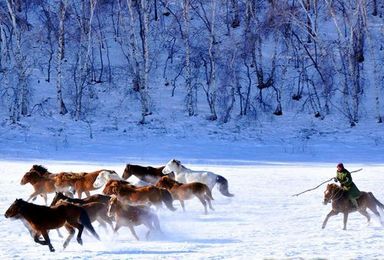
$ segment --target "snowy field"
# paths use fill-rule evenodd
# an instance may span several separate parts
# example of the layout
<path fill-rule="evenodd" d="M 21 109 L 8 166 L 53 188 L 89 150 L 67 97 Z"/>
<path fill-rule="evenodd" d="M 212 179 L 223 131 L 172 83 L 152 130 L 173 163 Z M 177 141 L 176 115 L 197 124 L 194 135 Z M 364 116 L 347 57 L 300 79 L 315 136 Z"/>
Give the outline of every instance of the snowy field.
<path fill-rule="evenodd" d="M 183 213 L 177 201 L 173 204 L 178 208 L 175 213 L 164 209 L 157 212 L 160 218 L 163 234 L 156 234 L 147 241 L 144 239 L 145 227 L 138 227 L 137 232 L 142 241 L 136 241 L 127 228 L 122 228 L 116 236 L 109 230 L 105 231 L 95 223 L 95 227 L 101 238 L 100 242 L 87 234 L 83 235 L 84 244 L 80 247 L 74 238 L 66 249 L 61 249 L 65 238 L 60 238 L 55 231 L 50 232 L 51 241 L 57 252 L 50 253 L 48 247 L 36 244 L 20 221 L 7 219 L 1 213 L 0 222 L 0 259 L 193 259 L 296 259 L 300 258 L 355 259 L 384 259 L 383 247 L 384 229 L 375 216 L 369 225 L 364 217 L 356 213 L 350 215 L 346 232 L 342 230 L 342 216 L 338 215 L 330 219 L 325 230 L 321 230 L 321 224 L 331 207 L 322 205 L 324 186 L 294 198 L 291 195 L 315 186 L 335 175 L 335 164 L 283 163 L 261 164 L 250 165 L 185 164 L 188 168 L 209 170 L 224 176 L 228 179 L 230 192 L 236 195 L 232 198 L 223 197 L 215 187 L 213 194 L 215 211 L 204 216 L 202 204 L 195 199 L 186 201 L 187 212 Z M 1 191 L 0 210 L 4 213 L 16 198 L 27 198 L 32 192 L 32 185 L 21 186 L 20 181 L 24 173 L 30 169 L 33 164 L 42 162 L 20 161 L 0 161 L 0 184 Z M 353 174 L 354 181 L 361 190 L 372 191 L 379 200 L 384 202 L 384 193 L 382 187 L 384 180 L 384 166 L 379 164 L 345 164 L 350 171 L 363 167 L 363 171 Z M 44 163 L 50 172 L 69 171 L 89 171 L 101 168 L 107 168 L 115 170 L 121 175 L 125 165 L 112 163 L 98 164 L 91 162 L 80 163 L 57 161 L 49 161 Z M 37 198 L 36 203 L 43 204 L 42 198 Z M 64 228 L 61 232 L 66 235 Z"/>

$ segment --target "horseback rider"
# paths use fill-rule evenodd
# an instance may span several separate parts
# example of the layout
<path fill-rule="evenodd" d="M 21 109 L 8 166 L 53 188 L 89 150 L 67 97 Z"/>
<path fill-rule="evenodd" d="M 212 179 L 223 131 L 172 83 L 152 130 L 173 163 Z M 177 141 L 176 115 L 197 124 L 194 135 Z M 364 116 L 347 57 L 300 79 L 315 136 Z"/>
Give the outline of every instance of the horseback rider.
<path fill-rule="evenodd" d="M 354 206 L 354 207 L 358 208 L 358 205 L 357 200 L 360 196 L 360 192 L 359 190 L 352 180 L 351 173 L 346 169 L 344 167 L 343 163 L 339 163 L 338 165 L 337 163 L 337 169 L 336 176 L 333 181 L 337 182 L 338 181 L 343 189 L 347 192 L 347 196 Z"/>

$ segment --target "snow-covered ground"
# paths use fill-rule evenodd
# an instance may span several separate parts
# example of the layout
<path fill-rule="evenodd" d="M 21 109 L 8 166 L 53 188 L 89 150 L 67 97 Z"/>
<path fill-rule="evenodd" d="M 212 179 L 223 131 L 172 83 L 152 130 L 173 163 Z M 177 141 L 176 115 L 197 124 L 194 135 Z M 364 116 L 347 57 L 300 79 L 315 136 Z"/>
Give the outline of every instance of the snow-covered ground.
<path fill-rule="evenodd" d="M 20 221 L 7 219 L 2 214 L 0 218 L 0 259 L 164 259 L 284 259 L 288 258 L 367 259 L 383 259 L 384 255 L 382 248 L 384 237 L 384 229 L 374 216 L 369 226 L 364 217 L 356 213 L 350 215 L 347 231 L 342 230 L 342 216 L 338 215 L 330 219 L 325 230 L 321 229 L 322 221 L 330 209 L 330 205 L 322 205 L 323 193 L 325 186 L 297 197 L 291 195 L 315 186 L 335 175 L 335 163 L 255 163 L 221 164 L 217 162 L 208 164 L 187 163 L 186 166 L 193 169 L 206 169 L 222 175 L 228 179 L 230 191 L 236 195 L 232 198 L 223 197 L 215 187 L 213 193 L 215 210 L 204 216 L 202 205 L 195 199 L 186 202 L 187 212 L 183 213 L 178 202 L 173 203 L 178 209 L 175 213 L 164 209 L 157 212 L 160 218 L 163 234 L 158 234 L 146 241 L 144 237 L 145 227 L 136 228 L 141 241 L 136 241 L 127 228 L 122 228 L 115 237 L 111 231 L 106 232 L 96 224 L 96 229 L 101 237 L 101 242 L 86 234 L 83 235 L 84 242 L 83 246 L 78 245 L 74 239 L 65 250 L 61 249 L 65 238 L 60 238 L 54 231 L 49 233 L 56 252 L 49 252 L 48 247 L 36 244 Z M 0 161 L 0 189 L 2 193 L 0 200 L 0 211 L 4 213 L 16 198 L 27 198 L 32 191 L 32 185 L 20 186 L 20 180 L 24 173 L 35 163 L 43 164 L 52 172 L 65 171 L 89 171 L 101 168 L 114 169 L 121 175 L 125 164 L 108 162 L 101 160 L 84 162 L 45 160 L 25 161 Z M 353 174 L 354 180 L 361 190 L 373 192 L 378 199 L 384 202 L 384 195 L 382 187 L 384 180 L 384 164 L 352 163 L 345 162 L 347 168 L 351 170 L 363 168 L 360 172 Z M 161 163 L 148 161 L 137 161 L 157 166 Z M 43 204 L 43 200 L 39 197 L 35 203 Z"/>

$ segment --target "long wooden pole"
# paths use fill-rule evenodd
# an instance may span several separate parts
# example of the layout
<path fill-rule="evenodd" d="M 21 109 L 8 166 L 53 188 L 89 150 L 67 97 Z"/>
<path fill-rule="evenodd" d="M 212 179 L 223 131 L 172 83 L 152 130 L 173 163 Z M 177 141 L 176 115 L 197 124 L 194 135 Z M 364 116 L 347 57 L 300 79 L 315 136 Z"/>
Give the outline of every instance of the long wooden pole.
<path fill-rule="evenodd" d="M 322 185 L 333 180 L 336 177 L 333 177 L 321 183 L 315 187 L 304 191 L 296 194 L 291 195 L 293 196 L 298 196 L 306 192 L 314 190 L 318 188 Z M 349 172 L 352 173 L 358 172 L 362 170 L 362 168 L 359 169 L 354 171 Z"/>

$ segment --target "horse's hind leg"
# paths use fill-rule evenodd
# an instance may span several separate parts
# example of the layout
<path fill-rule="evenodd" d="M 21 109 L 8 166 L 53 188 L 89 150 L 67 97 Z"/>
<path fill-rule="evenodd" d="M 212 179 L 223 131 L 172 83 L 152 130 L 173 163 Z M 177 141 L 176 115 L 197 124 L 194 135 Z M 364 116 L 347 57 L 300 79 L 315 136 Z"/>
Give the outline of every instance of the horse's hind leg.
<path fill-rule="evenodd" d="M 58 227 L 56 230 L 59 237 L 62 238 L 63 236 L 60 231 Z"/>
<path fill-rule="evenodd" d="M 346 226 L 348 218 L 348 212 L 344 212 L 343 223 L 344 227 L 343 225 L 343 230 L 346 230 Z"/>
<path fill-rule="evenodd" d="M 380 220 L 381 225 L 384 226 L 384 221 L 383 221 L 379 212 L 376 207 L 376 205 L 372 205 L 374 206 L 370 206 L 369 208 Z"/>
<path fill-rule="evenodd" d="M 143 223 L 148 229 L 148 230 L 145 237 L 146 237 L 146 240 L 148 240 L 149 236 L 151 232 L 151 231 L 155 230 L 154 226 L 152 225 L 152 221 L 149 219 L 148 219 Z"/>
<path fill-rule="evenodd" d="M 367 218 L 367 222 L 369 223 L 370 221 L 370 217 L 367 211 L 365 210 L 367 209 L 361 209 L 359 210 L 358 211 L 358 212 Z"/>
<path fill-rule="evenodd" d="M 39 239 L 40 235 L 40 233 L 36 233 L 33 237 L 35 242 L 38 243 L 42 245 L 47 245 L 47 242 Z"/>
<path fill-rule="evenodd" d="M 139 241 L 139 237 L 137 235 L 133 226 L 134 225 L 130 225 L 128 226 L 133 236 Z"/>
<path fill-rule="evenodd" d="M 208 214 L 207 208 L 207 204 L 205 200 L 202 196 L 198 196 L 196 197 L 200 200 L 204 207 L 204 210 L 205 214 Z"/>
<path fill-rule="evenodd" d="M 327 214 L 327 215 L 323 222 L 322 227 L 322 229 L 324 229 L 326 225 L 328 220 L 330 217 L 338 214 L 336 211 L 332 210 Z"/>
<path fill-rule="evenodd" d="M 48 200 L 47 195 L 48 194 L 44 193 L 40 195 L 43 197 L 43 198 L 45 202 L 45 205 L 48 205 Z"/>
<path fill-rule="evenodd" d="M 205 200 L 208 202 L 209 207 L 213 212 L 214 210 L 214 209 L 212 205 L 210 197 L 208 195 L 204 195 Z"/>
<path fill-rule="evenodd" d="M 45 241 L 49 248 L 51 252 L 54 252 L 55 250 L 52 245 L 50 241 L 50 239 L 48 235 L 47 231 L 43 231 L 42 234 L 43 238 L 44 236 Z"/>
<path fill-rule="evenodd" d="M 183 200 L 179 200 L 181 206 L 183 210 L 184 213 L 185 211 L 185 204 Z"/>
<path fill-rule="evenodd" d="M 72 224 L 74 227 L 78 229 L 77 242 L 81 245 L 83 244 L 81 236 L 84 229 L 84 225 L 76 223 L 77 224 Z"/>
<path fill-rule="evenodd" d="M 65 227 L 69 233 L 69 235 L 65 241 L 63 245 L 64 250 L 68 245 L 73 236 L 74 236 L 75 232 L 74 228 L 71 225 L 67 224 L 66 223 Z"/>

